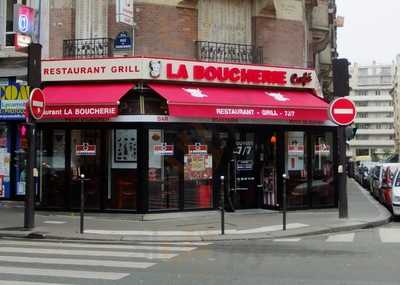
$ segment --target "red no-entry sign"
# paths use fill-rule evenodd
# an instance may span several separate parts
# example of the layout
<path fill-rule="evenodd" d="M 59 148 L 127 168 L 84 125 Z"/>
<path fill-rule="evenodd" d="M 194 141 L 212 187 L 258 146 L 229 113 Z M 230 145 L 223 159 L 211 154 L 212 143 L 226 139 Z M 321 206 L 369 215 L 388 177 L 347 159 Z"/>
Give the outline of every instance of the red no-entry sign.
<path fill-rule="evenodd" d="M 41 89 L 37 88 L 36 88 L 31 91 L 31 92 L 29 100 L 30 111 L 32 116 L 37 120 L 41 119 L 43 117 L 45 109 L 45 100 L 44 95 Z"/>
<path fill-rule="evenodd" d="M 331 102 L 329 110 L 329 116 L 331 120 L 335 123 L 339 125 L 348 125 L 352 124 L 356 116 L 356 109 L 355 105 L 353 101 L 345 97 L 341 97 Z"/>

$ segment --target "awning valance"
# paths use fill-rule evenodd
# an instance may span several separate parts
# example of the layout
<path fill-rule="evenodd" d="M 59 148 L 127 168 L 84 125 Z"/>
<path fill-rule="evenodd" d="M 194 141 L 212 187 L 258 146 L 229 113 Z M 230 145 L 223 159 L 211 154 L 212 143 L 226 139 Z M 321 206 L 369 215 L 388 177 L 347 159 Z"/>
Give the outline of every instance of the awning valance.
<path fill-rule="evenodd" d="M 128 91 L 135 86 L 131 83 L 121 83 L 117 84 L 95 84 L 73 85 L 66 85 L 48 86 L 44 88 L 43 93 L 44 91 L 46 105 L 43 119 L 104 119 L 114 117 L 118 115 L 118 109 L 119 101 Z"/>
<path fill-rule="evenodd" d="M 150 87 L 167 100 L 170 115 L 179 117 L 194 117 L 224 119 L 259 119 L 293 121 L 315 121 L 322 122 L 328 120 L 328 103 L 321 98 L 307 91 L 292 91 L 260 89 L 250 89 L 215 87 L 189 86 L 162 84 L 149 84 Z"/>

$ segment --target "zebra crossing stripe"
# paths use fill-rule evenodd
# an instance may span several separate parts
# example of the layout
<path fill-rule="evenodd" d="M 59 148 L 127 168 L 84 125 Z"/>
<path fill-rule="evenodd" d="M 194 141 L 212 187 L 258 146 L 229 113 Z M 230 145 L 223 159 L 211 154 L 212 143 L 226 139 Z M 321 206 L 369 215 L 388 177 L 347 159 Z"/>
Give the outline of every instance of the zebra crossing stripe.
<path fill-rule="evenodd" d="M 191 251 L 197 248 L 195 247 L 179 247 L 175 246 L 141 245 L 121 245 L 99 244 L 89 244 L 73 243 L 51 242 L 35 242 L 17 241 L 19 242 L 11 241 L 0 241 L 0 245 L 10 245 L 21 246 L 19 245 L 28 246 L 34 246 L 53 247 L 76 248 L 87 248 L 110 249 L 114 249 L 137 250 L 144 250 L 167 251 L 178 251 L 182 252 Z"/>
<path fill-rule="evenodd" d="M 106 267 L 129 268 L 134 268 L 145 269 L 151 267 L 157 263 L 143 262 L 117 261 L 111 260 L 104 260 L 82 259 L 78 259 L 50 258 L 46 257 L 46 258 L 35 257 L 17 256 L 10 256 L 0 255 L 0 259 L 3 263 L 7 262 L 14 263 L 12 262 L 19 263 L 31 263 L 67 265 L 97 266 Z"/>
<path fill-rule="evenodd" d="M 18 281 L 12 280 L 0 280 L 0 285 L 72 285 L 74 284 L 60 283 L 53 283 L 35 282 Z"/>
<path fill-rule="evenodd" d="M 400 243 L 400 228 L 380 228 L 379 231 L 380 238 L 383 243 Z"/>
<path fill-rule="evenodd" d="M 326 242 L 353 242 L 355 234 L 356 233 L 347 233 L 345 234 L 338 234 L 329 236 Z"/>
<path fill-rule="evenodd" d="M 280 239 L 275 239 L 272 241 L 277 242 L 298 242 L 302 239 L 300 238 L 278 238 Z"/>
<path fill-rule="evenodd" d="M 161 245 L 181 245 L 198 246 L 205 246 L 213 244 L 210 242 L 155 242 L 149 241 L 147 242 L 140 242 L 137 244 L 148 245 L 152 245 L 156 244 Z"/>
<path fill-rule="evenodd" d="M 179 254 L 170 254 L 146 252 L 137 252 L 105 251 L 101 251 L 79 250 L 52 249 L 40 248 L 28 248 L 6 247 L 0 247 L 0 252 L 7 253 L 21 253 L 36 254 L 59 255 L 68 255 L 91 256 L 119 257 L 129 258 L 130 257 L 134 258 L 157 259 L 169 259 L 177 256 Z"/>
<path fill-rule="evenodd" d="M 46 269 L 23 267 L 0 266 L 0 270 L 1 274 L 9 274 L 26 275 L 35 276 L 58 277 L 72 278 L 89 279 L 115 280 L 118 280 L 129 276 L 129 273 L 104 272 L 72 270 Z"/>

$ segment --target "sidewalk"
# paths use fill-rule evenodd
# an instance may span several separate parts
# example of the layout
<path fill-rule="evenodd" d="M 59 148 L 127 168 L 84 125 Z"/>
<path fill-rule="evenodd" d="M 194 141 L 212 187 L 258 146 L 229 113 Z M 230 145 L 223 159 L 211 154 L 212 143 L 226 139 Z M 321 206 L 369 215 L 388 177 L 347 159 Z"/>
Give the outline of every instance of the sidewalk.
<path fill-rule="evenodd" d="M 279 238 L 350 230 L 381 225 L 388 222 L 391 216 L 390 212 L 376 201 L 352 179 L 348 179 L 348 191 L 349 219 L 339 219 L 337 209 L 295 211 L 287 213 L 287 231 L 282 231 L 282 216 L 281 212 L 257 209 L 237 211 L 233 213 L 226 213 L 225 220 L 225 235 L 220 235 L 220 212 L 218 211 L 138 215 L 122 214 L 86 214 L 85 219 L 85 234 L 79 234 L 79 213 L 36 212 L 36 228 L 30 232 L 23 229 L 23 208 L 12 203 L 0 202 L 0 236 L 19 237 L 29 237 L 63 239 L 79 239 L 105 241 L 207 241 L 243 239 L 270 238 Z"/>

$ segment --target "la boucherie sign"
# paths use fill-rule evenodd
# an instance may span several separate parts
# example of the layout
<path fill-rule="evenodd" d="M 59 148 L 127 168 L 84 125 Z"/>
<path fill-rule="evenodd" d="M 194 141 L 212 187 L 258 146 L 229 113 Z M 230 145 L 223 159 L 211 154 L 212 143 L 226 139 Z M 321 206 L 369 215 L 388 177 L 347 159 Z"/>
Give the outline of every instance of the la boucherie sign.
<path fill-rule="evenodd" d="M 269 87 L 298 88 L 301 89 L 313 89 L 320 93 L 319 83 L 314 70 L 308 69 L 279 67 L 262 65 L 227 64 L 223 63 L 190 61 L 183 60 L 137 57 L 122 58 L 93 59 L 83 60 L 46 60 L 42 61 L 42 78 L 43 82 L 66 81 L 117 80 L 146 80 L 169 81 L 178 81 L 182 83 L 213 83 L 235 85 L 247 85 Z"/>

